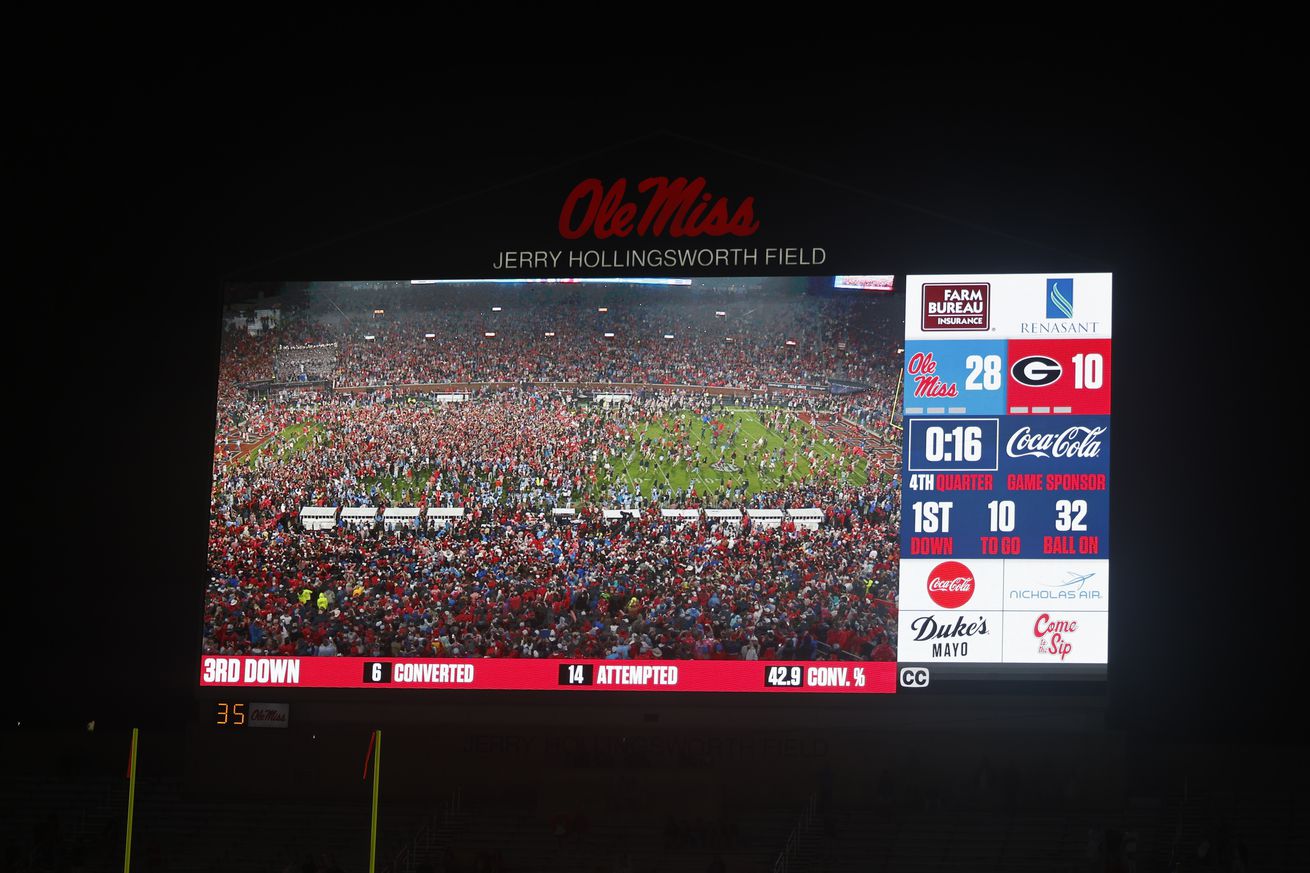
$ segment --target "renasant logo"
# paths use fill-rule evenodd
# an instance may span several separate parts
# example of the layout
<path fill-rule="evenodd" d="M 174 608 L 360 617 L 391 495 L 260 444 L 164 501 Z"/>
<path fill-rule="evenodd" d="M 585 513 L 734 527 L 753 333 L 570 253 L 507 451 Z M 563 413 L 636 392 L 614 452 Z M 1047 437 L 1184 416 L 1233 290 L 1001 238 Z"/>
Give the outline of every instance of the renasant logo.
<path fill-rule="evenodd" d="M 1073 278 L 1046 279 L 1045 310 L 1046 321 L 1026 321 L 1020 324 L 1020 333 L 1037 335 L 1086 334 L 1094 334 L 1099 331 L 1101 322 L 1096 320 L 1073 322 L 1075 302 Z"/>
<path fill-rule="evenodd" d="M 1047 305 L 1046 317 L 1053 319 L 1069 319 L 1073 317 L 1074 283 L 1072 278 L 1064 279 L 1048 279 L 1046 301 Z"/>

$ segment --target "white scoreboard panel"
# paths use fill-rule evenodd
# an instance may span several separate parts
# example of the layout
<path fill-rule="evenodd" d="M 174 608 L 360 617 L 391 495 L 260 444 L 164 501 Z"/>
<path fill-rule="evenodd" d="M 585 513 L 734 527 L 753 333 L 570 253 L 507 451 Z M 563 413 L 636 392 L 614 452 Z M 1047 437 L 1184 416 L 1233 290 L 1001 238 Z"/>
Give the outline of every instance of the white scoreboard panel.
<path fill-rule="evenodd" d="M 898 653 L 901 664 L 988 664 L 1103 665 L 1108 662 L 1110 417 L 1111 405 L 1111 274 L 924 275 L 907 277 L 903 422 L 904 432 Z"/>

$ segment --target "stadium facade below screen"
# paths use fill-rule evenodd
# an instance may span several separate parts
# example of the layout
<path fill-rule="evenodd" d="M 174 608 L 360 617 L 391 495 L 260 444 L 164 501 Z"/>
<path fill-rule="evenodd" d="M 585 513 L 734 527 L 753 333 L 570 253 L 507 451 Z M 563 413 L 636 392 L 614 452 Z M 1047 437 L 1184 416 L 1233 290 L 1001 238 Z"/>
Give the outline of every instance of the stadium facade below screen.
<path fill-rule="evenodd" d="M 222 687 L 380 688 L 495 690 L 609 690 L 697 692 L 776 692 L 867 694 L 896 692 L 897 664 L 889 661 L 850 662 L 702 661 L 535 659 L 499 659 L 297 658 L 205 655 L 201 660 L 201 686 Z"/>
<path fill-rule="evenodd" d="M 387 530 L 425 526 L 430 529 L 444 525 L 454 518 L 463 518 L 464 507 L 431 507 L 425 511 L 412 507 L 330 507 L 308 506 L 300 508 L 299 517 L 302 528 L 309 531 L 331 529 L 339 526 L 374 529 L 379 523 Z M 664 508 L 659 511 L 662 517 L 678 524 L 697 523 L 703 515 L 712 523 L 740 526 L 746 521 L 761 527 L 779 527 L 787 520 L 800 529 L 816 530 L 825 519 L 823 510 L 815 507 L 782 510 L 765 508 L 729 509 Z M 609 508 L 600 510 L 600 517 L 605 521 L 621 521 L 640 517 L 640 510 L 624 508 Z M 577 513 L 556 511 L 553 517 L 559 522 L 578 521 Z"/>

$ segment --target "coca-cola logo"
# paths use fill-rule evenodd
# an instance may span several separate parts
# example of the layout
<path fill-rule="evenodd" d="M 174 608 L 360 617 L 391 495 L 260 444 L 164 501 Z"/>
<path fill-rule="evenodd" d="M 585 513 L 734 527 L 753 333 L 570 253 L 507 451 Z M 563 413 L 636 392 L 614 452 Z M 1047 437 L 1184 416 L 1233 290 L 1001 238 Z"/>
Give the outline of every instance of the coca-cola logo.
<path fill-rule="evenodd" d="M 1097 458 L 1103 445 L 1099 437 L 1106 432 L 1107 427 L 1072 426 L 1058 433 L 1034 433 L 1030 427 L 1024 426 L 1016 430 L 1008 440 L 1006 450 L 1009 457 L 1076 458 Z"/>
<path fill-rule="evenodd" d="M 954 561 L 946 561 L 936 566 L 929 575 L 927 583 L 927 591 L 932 600 L 939 606 L 946 609 L 957 609 L 969 601 L 973 595 L 976 585 L 974 575 L 965 564 Z"/>
<path fill-rule="evenodd" d="M 622 177 L 606 188 L 599 178 L 584 179 L 575 186 L 565 199 L 559 217 L 559 233 L 566 239 L 579 239 L 589 233 L 596 238 L 649 236 L 694 237 L 702 235 L 716 237 L 728 235 L 742 237 L 753 235 L 760 226 L 753 213 L 754 197 L 745 197 L 733 210 L 726 197 L 715 198 L 706 188 L 706 178 L 698 177 L 689 181 L 685 178 L 650 177 L 636 184 L 637 194 L 649 195 L 644 205 L 627 200 L 628 179 Z"/>

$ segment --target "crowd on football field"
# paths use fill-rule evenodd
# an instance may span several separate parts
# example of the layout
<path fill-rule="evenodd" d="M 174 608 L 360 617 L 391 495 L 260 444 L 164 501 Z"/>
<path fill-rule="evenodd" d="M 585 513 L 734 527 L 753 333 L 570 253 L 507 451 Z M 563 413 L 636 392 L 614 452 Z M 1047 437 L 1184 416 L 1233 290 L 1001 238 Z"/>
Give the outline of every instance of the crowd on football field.
<path fill-rule="evenodd" d="M 245 455 L 216 452 L 204 636 L 206 652 L 449 657 L 541 657 L 757 659 L 894 658 L 899 509 L 898 471 L 813 425 L 833 413 L 887 435 L 896 377 L 887 349 L 868 350 L 842 305 L 810 324 L 795 306 L 741 321 L 734 342 L 710 346 L 707 330 L 660 343 L 548 342 L 543 327 L 561 318 L 544 305 L 492 339 L 470 330 L 469 312 L 406 311 L 366 327 L 288 312 L 282 328 L 255 338 L 236 332 L 224 336 L 218 436 L 229 447 L 263 443 Z M 732 465 L 716 467 L 703 441 L 643 437 L 643 420 L 715 422 L 723 402 L 702 392 L 639 391 L 611 408 L 567 387 L 522 384 L 546 380 L 730 385 L 767 391 L 764 423 L 795 443 L 793 455 L 732 443 Z M 337 342 L 333 379 L 338 385 L 492 380 L 518 383 L 509 388 L 475 389 L 460 403 L 380 386 L 363 392 L 244 390 L 240 386 L 278 375 L 278 349 Z M 462 507 L 464 515 L 435 528 L 301 530 L 297 517 L 300 506 L 386 506 L 399 496 L 402 505 Z M 702 494 L 694 483 L 644 490 L 615 487 L 607 465 L 618 457 L 705 471 L 720 487 Z M 753 522 L 751 508 L 819 507 L 825 519 L 818 529 Z M 742 525 L 665 519 L 661 506 L 745 508 Z M 846 397 L 767 387 L 769 381 L 808 383 L 825 376 L 864 381 L 864 390 Z M 638 314 L 617 311 L 605 327 L 649 333 L 665 315 L 645 306 Z M 787 334 L 801 337 L 792 358 L 761 353 Z M 606 521 L 599 509 L 619 505 L 639 509 L 639 517 Z M 462 336 L 433 345 L 424 334 L 456 331 Z M 550 514 L 557 505 L 576 509 L 566 522 Z M 804 476 L 781 476 L 801 462 Z"/>

